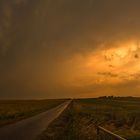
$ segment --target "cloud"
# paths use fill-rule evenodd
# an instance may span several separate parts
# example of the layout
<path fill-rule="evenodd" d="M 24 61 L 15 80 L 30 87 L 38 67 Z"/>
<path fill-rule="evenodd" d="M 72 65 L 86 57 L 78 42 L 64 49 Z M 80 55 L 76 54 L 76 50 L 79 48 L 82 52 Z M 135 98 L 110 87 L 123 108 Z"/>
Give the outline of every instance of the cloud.
<path fill-rule="evenodd" d="M 139 82 L 139 78 L 138 74 L 140 70 L 139 63 L 140 49 L 139 44 L 140 32 L 139 34 L 140 26 L 139 28 L 140 21 L 139 16 L 140 10 L 139 8 L 140 0 L 99 0 L 41 0 L 14 0 L 10 1 L 0 0 L 0 74 L 1 78 L 0 81 L 1 93 L 0 97 L 10 98 L 15 97 L 21 98 L 36 97 L 52 97 L 81 96 L 92 96 L 106 94 L 112 94 L 118 92 L 116 87 L 112 87 L 114 84 L 122 89 L 121 84 L 125 87 L 119 94 L 125 93 L 126 95 L 129 88 L 131 89 L 129 85 Z M 134 92 L 139 92 L 138 88 Z"/>
<path fill-rule="evenodd" d="M 134 57 L 137 59 L 139 59 L 139 55 L 137 54 L 136 53 Z"/>
<path fill-rule="evenodd" d="M 114 74 L 110 72 L 98 72 L 97 74 L 101 76 L 114 77 L 118 77 L 118 74 Z"/>

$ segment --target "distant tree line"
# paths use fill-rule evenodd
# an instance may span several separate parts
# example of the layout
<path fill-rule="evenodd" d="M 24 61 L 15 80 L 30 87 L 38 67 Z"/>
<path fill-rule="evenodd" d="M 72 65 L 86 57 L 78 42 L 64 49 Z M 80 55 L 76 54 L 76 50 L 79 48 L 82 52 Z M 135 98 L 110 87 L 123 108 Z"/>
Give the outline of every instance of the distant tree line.
<path fill-rule="evenodd" d="M 126 96 L 127 97 L 114 96 L 102 96 L 98 98 L 101 99 L 109 99 L 122 100 L 135 100 L 140 99 L 140 97 Z"/>

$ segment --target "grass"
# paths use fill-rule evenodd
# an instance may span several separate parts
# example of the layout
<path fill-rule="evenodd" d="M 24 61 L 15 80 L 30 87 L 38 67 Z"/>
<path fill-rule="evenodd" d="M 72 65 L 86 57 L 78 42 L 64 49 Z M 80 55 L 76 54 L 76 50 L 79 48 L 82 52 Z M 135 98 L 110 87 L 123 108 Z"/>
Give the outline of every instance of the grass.
<path fill-rule="evenodd" d="M 59 99 L 52 99 L 48 100 L 50 99 L 46 100 L 1 100 L 0 103 L 0 127 L 1 127 L 7 124 L 13 123 L 20 120 L 30 117 L 39 113 L 43 112 L 60 104 L 65 101 L 67 100 Z"/>
<path fill-rule="evenodd" d="M 89 119 L 90 123 L 91 124 L 100 125 L 108 129 L 113 132 L 122 136 L 128 139 L 133 139 L 135 140 L 135 137 L 138 137 L 140 140 L 140 99 L 127 99 L 127 100 L 124 98 L 116 98 L 114 99 L 95 99 L 79 100 L 75 101 L 75 105 L 74 109 L 75 109 L 79 118 L 81 117 L 79 116 L 85 116 L 81 118 L 83 118 L 88 121 Z M 80 106 L 81 107 L 76 107 L 76 106 Z"/>
<path fill-rule="evenodd" d="M 100 98 L 96 99 L 80 99 L 74 100 L 70 107 L 56 120 L 53 122 L 43 134 L 41 138 L 41 140 L 48 140 L 49 133 L 50 134 L 51 134 L 53 140 L 60 140 L 58 139 L 67 140 L 86 140 L 97 139 L 97 136 L 96 125 L 99 125 L 129 140 L 139 140 L 140 138 L 140 98 Z M 47 139 L 46 138 L 45 136 L 47 136 Z"/>
<path fill-rule="evenodd" d="M 73 112 L 72 105 L 69 105 L 65 111 L 54 121 L 50 124 L 48 128 L 36 139 L 39 140 L 72 140 L 74 136 L 72 135 L 74 135 L 73 124 L 74 124 L 73 121 Z"/>

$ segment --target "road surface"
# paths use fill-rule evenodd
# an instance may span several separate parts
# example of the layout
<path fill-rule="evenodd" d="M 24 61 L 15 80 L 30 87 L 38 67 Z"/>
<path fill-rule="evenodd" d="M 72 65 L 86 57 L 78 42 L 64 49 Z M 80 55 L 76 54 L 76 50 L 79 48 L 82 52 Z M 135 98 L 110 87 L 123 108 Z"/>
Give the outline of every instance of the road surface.
<path fill-rule="evenodd" d="M 48 125 L 62 113 L 67 107 L 70 103 L 71 101 L 69 100 L 54 108 L 42 113 L 27 119 L 21 121 L 14 124 L 13 124 L 0 128 L 0 140 L 35 140 L 38 136 L 39 135 L 46 129 Z"/>

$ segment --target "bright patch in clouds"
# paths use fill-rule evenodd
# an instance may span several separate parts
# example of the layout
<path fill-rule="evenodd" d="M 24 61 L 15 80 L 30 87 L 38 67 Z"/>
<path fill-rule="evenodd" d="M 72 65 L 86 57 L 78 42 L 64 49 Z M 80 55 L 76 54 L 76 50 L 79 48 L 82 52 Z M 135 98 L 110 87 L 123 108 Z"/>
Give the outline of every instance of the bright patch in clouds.
<path fill-rule="evenodd" d="M 140 73 L 140 63 L 139 58 L 140 52 L 140 48 L 137 42 L 133 41 L 129 41 L 131 42 L 124 42 L 118 43 L 113 46 L 107 46 L 99 48 L 93 51 L 87 53 L 83 55 L 78 55 L 72 59 L 71 64 L 73 65 L 72 69 L 75 69 L 74 75 L 76 75 L 71 80 L 76 84 L 74 85 L 82 86 L 86 84 L 99 84 L 108 83 L 113 84 L 126 82 L 126 80 L 135 80 L 137 75 Z"/>

